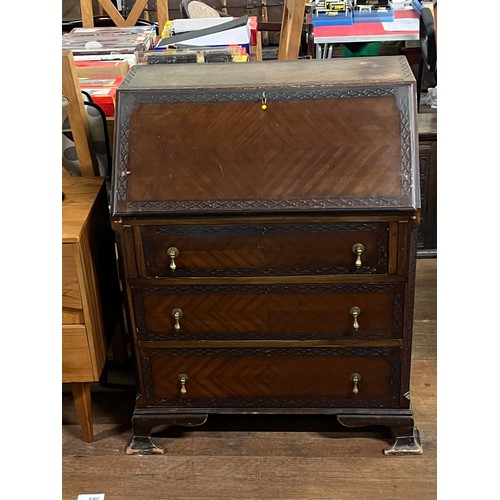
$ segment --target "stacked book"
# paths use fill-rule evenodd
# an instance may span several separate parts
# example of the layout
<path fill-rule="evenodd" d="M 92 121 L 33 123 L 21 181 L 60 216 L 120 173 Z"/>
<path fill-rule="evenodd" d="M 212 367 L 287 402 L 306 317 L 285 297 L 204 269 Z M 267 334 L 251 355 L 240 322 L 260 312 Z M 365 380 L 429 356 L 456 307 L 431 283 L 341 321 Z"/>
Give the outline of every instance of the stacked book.
<path fill-rule="evenodd" d="M 131 27 L 109 27 L 75 28 L 70 32 L 62 35 L 62 48 L 69 50 L 73 53 L 75 60 L 127 60 L 131 66 L 136 63 L 136 53 L 149 50 L 153 47 L 156 39 L 156 26 L 133 26 Z"/>

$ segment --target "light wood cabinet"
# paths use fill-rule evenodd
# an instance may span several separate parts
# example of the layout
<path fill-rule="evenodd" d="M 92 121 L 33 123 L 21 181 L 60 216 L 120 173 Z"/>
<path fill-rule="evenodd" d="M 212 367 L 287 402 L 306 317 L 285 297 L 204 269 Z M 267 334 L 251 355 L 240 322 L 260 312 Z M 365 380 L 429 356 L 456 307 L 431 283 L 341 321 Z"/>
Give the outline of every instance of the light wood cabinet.
<path fill-rule="evenodd" d="M 114 244 L 114 235 L 111 229 L 104 178 L 99 177 L 62 177 L 62 188 L 64 196 L 62 204 L 62 383 L 71 383 L 77 414 L 81 427 L 84 441 L 91 442 L 93 438 L 93 430 L 91 392 L 91 383 L 99 381 L 106 359 L 107 347 L 119 316 L 119 307 L 120 301 Z"/>

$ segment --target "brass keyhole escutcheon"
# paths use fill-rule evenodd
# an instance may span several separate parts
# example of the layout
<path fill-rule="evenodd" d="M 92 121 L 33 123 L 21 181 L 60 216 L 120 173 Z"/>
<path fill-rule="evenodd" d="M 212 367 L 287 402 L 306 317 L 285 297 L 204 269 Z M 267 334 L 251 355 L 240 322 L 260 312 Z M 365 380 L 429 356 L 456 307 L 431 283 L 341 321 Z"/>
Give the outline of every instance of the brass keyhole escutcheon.
<path fill-rule="evenodd" d="M 265 94 L 265 92 L 263 92 L 261 102 L 261 108 L 264 110 L 268 109 L 267 108 L 267 98 Z"/>
<path fill-rule="evenodd" d="M 353 388 L 352 390 L 353 394 L 357 395 L 359 391 L 358 388 L 358 383 L 360 382 L 361 378 L 361 377 L 359 373 L 352 373 L 350 376 L 350 380 L 353 384 Z"/>
<path fill-rule="evenodd" d="M 357 330 L 359 329 L 358 316 L 360 315 L 361 311 L 361 309 L 357 306 L 353 306 L 350 310 L 349 312 L 350 314 L 353 318 L 353 327 L 356 331 Z"/>
<path fill-rule="evenodd" d="M 360 268 L 362 264 L 361 257 L 362 254 L 364 253 L 365 249 L 364 245 L 360 243 L 355 243 L 352 248 L 352 252 L 356 255 L 356 259 L 355 264 L 356 268 Z"/>
<path fill-rule="evenodd" d="M 170 268 L 173 273 L 175 271 L 177 267 L 175 262 L 175 258 L 179 256 L 179 250 L 175 247 L 169 247 L 167 250 L 167 254 L 171 260 L 170 264 Z"/>
<path fill-rule="evenodd" d="M 172 310 L 172 316 L 174 319 L 175 320 L 174 327 L 175 330 L 178 331 L 180 330 L 180 317 L 181 319 L 183 315 L 183 311 L 181 309 L 177 308 L 176 308 Z"/>
<path fill-rule="evenodd" d="M 187 374 L 179 374 L 178 377 L 179 382 L 180 380 L 181 386 L 180 392 L 182 396 L 183 395 L 187 394 L 186 384 L 189 378 Z"/>

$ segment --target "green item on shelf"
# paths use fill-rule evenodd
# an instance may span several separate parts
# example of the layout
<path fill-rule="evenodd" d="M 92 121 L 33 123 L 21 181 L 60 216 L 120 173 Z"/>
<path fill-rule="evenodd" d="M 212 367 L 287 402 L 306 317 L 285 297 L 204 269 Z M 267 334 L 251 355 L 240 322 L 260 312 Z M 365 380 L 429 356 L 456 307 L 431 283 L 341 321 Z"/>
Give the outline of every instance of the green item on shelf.
<path fill-rule="evenodd" d="M 368 42 L 366 43 L 349 43 L 344 45 L 343 56 L 346 57 L 357 57 L 374 56 L 378 56 L 382 42 Z"/>

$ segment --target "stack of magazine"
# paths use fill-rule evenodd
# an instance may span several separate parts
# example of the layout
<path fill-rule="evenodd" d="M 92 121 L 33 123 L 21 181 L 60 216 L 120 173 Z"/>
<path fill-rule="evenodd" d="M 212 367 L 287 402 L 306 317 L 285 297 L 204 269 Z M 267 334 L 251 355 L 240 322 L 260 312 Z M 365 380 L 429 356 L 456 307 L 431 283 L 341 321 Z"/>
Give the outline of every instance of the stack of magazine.
<path fill-rule="evenodd" d="M 70 51 L 75 55 L 95 55 L 118 54 L 132 54 L 139 51 L 146 51 L 152 48 L 156 38 L 156 26 L 133 26 L 131 27 L 105 27 L 83 28 L 75 28 L 69 33 L 62 35 L 62 48 Z"/>

